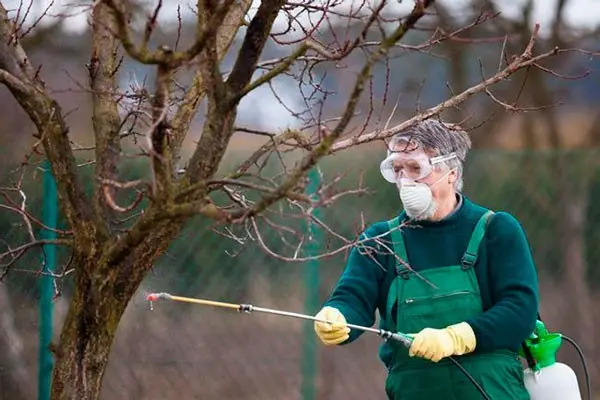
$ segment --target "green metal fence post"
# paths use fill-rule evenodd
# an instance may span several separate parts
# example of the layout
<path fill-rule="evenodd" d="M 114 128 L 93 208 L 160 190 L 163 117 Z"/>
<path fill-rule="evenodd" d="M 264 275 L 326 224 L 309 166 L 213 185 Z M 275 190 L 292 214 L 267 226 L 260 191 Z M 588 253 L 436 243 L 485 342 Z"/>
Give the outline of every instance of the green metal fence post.
<path fill-rule="evenodd" d="M 50 400 L 52 368 L 53 370 L 53 359 L 49 347 L 51 343 L 53 332 L 53 278 L 48 275 L 42 275 L 39 279 L 39 291 L 40 295 L 39 304 L 39 349 L 38 372 L 38 400 Z M 44 164 L 43 187 L 43 208 L 42 215 L 44 226 L 55 229 L 57 227 L 58 213 L 58 205 L 56 185 L 51 169 L 50 164 L 47 160 Z M 55 271 L 56 258 L 56 250 L 55 245 L 50 244 L 43 247 L 45 260 L 45 272 L 51 272 Z M 41 233 L 43 239 L 56 239 L 56 232 L 44 228 Z"/>
<path fill-rule="evenodd" d="M 308 323 L 304 325 L 304 336 L 302 366 L 302 396 L 303 400 L 314 400 L 316 397 L 316 379 L 318 366 L 317 357 L 316 336 L 313 329 L 313 324 Z M 313 315 L 319 306 L 319 260 L 311 260 L 307 264 L 304 276 L 305 298 L 305 313 Z M 308 243 L 308 255 L 313 256 L 317 255 L 321 244 L 321 237 L 320 232 L 316 224 L 309 220 L 308 227 L 310 239 Z M 309 195 L 313 196 L 318 189 L 319 183 L 319 170 L 315 167 L 308 174 L 309 183 L 307 189 Z M 312 214 L 317 218 L 321 218 L 321 212 L 317 207 Z"/>

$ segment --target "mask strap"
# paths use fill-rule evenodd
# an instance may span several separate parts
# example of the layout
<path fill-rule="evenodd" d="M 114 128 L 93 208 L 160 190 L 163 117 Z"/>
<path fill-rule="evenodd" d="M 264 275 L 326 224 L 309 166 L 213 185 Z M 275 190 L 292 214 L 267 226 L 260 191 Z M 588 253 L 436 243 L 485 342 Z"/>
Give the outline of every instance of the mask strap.
<path fill-rule="evenodd" d="M 457 170 L 454 168 L 452 168 L 445 174 L 436 181 L 430 185 L 428 186 L 431 187 L 432 187 L 438 183 L 443 179 L 447 177 L 452 171 Z"/>

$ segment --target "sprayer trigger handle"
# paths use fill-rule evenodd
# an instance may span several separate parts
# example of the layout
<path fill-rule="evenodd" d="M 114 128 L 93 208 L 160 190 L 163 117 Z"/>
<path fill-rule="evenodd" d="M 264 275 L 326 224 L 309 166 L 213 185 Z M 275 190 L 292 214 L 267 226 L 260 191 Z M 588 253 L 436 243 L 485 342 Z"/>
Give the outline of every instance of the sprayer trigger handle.
<path fill-rule="evenodd" d="M 390 331 L 384 330 L 380 330 L 379 335 L 384 339 L 382 340 L 387 341 L 391 339 L 402 344 L 403 345 L 407 348 L 411 347 L 412 341 L 412 337 L 409 337 L 411 336 L 400 333 L 394 333 Z"/>
<path fill-rule="evenodd" d="M 411 337 L 403 334 L 393 333 L 392 333 L 391 338 L 405 346 L 406 348 L 410 348 L 411 344 L 412 344 L 412 338 L 409 338 Z"/>

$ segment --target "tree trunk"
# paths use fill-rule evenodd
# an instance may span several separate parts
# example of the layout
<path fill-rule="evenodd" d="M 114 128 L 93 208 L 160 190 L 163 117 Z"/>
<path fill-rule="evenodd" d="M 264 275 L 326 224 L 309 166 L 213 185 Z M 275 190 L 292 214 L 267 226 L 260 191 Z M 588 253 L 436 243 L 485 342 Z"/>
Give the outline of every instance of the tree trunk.
<path fill-rule="evenodd" d="M 152 232 L 147 232 L 143 241 L 135 247 L 116 265 L 102 265 L 102 255 L 90 256 L 80 261 L 75 280 L 75 291 L 60 336 L 60 342 L 55 351 L 56 363 L 53 372 L 53 381 L 51 395 L 51 400 L 99 400 L 102 383 L 110 352 L 120 320 L 126 309 L 127 305 L 156 259 L 164 252 L 183 226 L 183 221 L 171 221 L 154 223 Z M 108 246 L 93 246 L 102 249 Z"/>
<path fill-rule="evenodd" d="M 102 379 L 108 361 L 108 357 L 116 330 L 116 326 L 107 326 L 106 321 L 112 318 L 120 318 L 123 312 L 122 302 L 116 297 L 106 295 L 99 298 L 91 294 L 95 291 L 90 281 L 86 289 L 77 287 L 74 299 L 72 301 L 60 338 L 60 346 L 56 353 L 57 361 L 53 373 L 52 400 L 90 400 L 99 398 Z"/>

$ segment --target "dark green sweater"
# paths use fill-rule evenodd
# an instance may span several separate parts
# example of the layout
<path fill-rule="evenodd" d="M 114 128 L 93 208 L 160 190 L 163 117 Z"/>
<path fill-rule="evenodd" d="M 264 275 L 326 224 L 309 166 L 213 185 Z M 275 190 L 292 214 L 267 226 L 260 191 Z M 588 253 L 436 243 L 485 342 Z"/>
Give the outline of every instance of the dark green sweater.
<path fill-rule="evenodd" d="M 479 251 L 480 255 L 475 267 L 485 312 L 476 318 L 467 321 L 475 331 L 478 352 L 499 349 L 518 350 L 522 342 L 533 332 L 538 311 L 538 289 L 537 274 L 524 230 L 516 219 L 508 212 L 496 212 L 489 225 Z M 388 291 L 394 275 L 383 270 L 394 267 L 394 260 L 387 250 L 379 248 L 373 239 L 366 243 L 375 255 L 374 259 L 355 247 L 351 252 L 345 269 L 326 305 L 338 308 L 344 315 L 348 323 L 371 327 L 375 322 L 375 310 L 379 310 L 380 316 L 384 316 Z M 428 221 L 410 222 L 419 227 L 404 227 L 404 235 L 410 266 L 417 271 L 438 266 L 459 264 L 475 225 L 486 210 L 464 196 L 459 209 L 443 220 L 436 222 Z M 382 235 L 388 230 L 387 223 L 383 221 L 372 225 L 361 235 L 361 239 Z M 350 338 L 344 344 L 355 341 L 363 331 L 351 330 Z M 391 244 L 391 237 L 387 233 L 379 239 Z"/>

